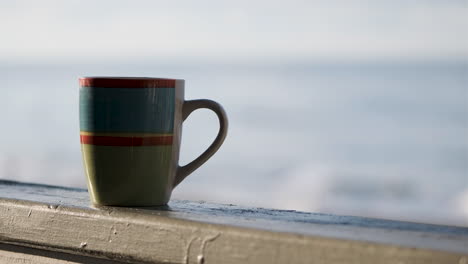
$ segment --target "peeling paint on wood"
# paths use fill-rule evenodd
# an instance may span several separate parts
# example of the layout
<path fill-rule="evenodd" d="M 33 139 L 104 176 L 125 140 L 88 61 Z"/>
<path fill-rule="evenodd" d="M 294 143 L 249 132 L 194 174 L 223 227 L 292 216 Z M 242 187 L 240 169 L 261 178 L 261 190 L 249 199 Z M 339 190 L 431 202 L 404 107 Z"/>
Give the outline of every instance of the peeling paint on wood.
<path fill-rule="evenodd" d="M 85 190 L 5 181 L 0 182 L 0 242 L 51 251 L 133 263 L 328 263 L 461 263 L 468 258 L 468 227 L 443 226 L 364 218 L 234 206 L 185 201 L 171 201 L 169 206 L 153 208 L 130 208 L 108 207 L 95 208 L 89 205 L 88 195 Z"/>

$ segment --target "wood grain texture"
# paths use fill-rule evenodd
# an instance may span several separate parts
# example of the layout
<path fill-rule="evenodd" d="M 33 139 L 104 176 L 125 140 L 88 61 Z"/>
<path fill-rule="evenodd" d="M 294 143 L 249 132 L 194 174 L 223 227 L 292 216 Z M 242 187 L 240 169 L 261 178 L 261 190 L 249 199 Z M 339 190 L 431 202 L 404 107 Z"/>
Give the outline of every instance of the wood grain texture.
<path fill-rule="evenodd" d="M 172 201 L 167 207 L 149 208 L 118 208 L 114 207 L 96 208 L 90 206 L 86 190 L 0 181 L 0 221 L 0 242 L 51 251 L 132 263 L 458 263 L 468 262 L 468 228 L 421 224 L 355 217 L 241 207 L 232 205 L 221 205 L 184 201 Z"/>

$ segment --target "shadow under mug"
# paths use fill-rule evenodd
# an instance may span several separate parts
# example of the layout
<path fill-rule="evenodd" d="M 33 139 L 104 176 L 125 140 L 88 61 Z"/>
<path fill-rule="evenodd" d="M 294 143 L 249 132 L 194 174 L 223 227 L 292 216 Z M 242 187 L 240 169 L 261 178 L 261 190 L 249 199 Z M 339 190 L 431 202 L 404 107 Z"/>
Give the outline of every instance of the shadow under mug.
<path fill-rule="evenodd" d="M 213 101 L 204 99 L 184 101 L 184 80 L 155 78 L 109 77 L 84 77 L 79 79 L 80 85 L 80 140 L 89 193 L 93 204 L 100 205 L 127 206 L 154 206 L 167 204 L 173 189 L 186 177 L 209 159 L 219 148 L 226 137 L 228 126 L 227 116 L 221 105 Z M 192 162 L 184 166 L 178 165 L 183 121 L 195 110 L 200 108 L 206 108 L 215 112 L 218 117 L 220 125 L 218 135 L 208 149 Z"/>

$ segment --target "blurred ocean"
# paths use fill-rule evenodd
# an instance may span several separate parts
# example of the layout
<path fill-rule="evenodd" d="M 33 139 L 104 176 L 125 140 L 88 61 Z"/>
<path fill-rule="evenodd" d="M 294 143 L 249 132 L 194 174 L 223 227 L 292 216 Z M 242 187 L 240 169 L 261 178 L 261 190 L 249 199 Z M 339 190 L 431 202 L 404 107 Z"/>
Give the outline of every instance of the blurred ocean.
<path fill-rule="evenodd" d="M 0 63 L 0 116 L 2 136 L 0 140 L 0 178 L 13 180 L 82 187 L 86 186 L 79 145 L 78 108 L 78 77 L 83 76 L 140 76 L 181 78 L 186 80 L 186 99 L 208 98 L 218 101 L 226 108 L 230 121 L 230 129 L 225 143 L 215 156 L 190 176 L 174 191 L 173 198 L 201 200 L 245 205 L 375 217 L 444 224 L 468 226 L 468 62 L 383 62 L 349 63 L 310 61 L 269 61 L 254 63 L 190 62 L 157 63 L 129 62 L 74 64 L 22 64 Z M 184 125 L 181 163 L 185 164 L 201 153 L 216 136 L 217 120 L 214 114 L 205 109 L 191 115 Z"/>

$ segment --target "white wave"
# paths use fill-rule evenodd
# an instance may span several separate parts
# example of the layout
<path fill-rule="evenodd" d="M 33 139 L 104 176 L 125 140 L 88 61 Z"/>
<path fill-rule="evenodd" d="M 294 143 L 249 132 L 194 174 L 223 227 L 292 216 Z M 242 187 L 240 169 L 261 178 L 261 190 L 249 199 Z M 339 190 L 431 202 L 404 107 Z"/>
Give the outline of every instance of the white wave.
<path fill-rule="evenodd" d="M 329 192 L 332 182 L 330 169 L 325 165 L 309 162 L 294 168 L 283 176 L 283 181 L 277 182 L 275 186 L 272 189 L 277 191 L 273 191 L 272 204 L 277 208 L 310 211 L 318 211 L 323 205 Z"/>
<path fill-rule="evenodd" d="M 465 224 L 468 225 L 468 185 L 467 188 L 459 194 L 456 197 L 455 201 L 456 209 L 465 219 Z"/>

